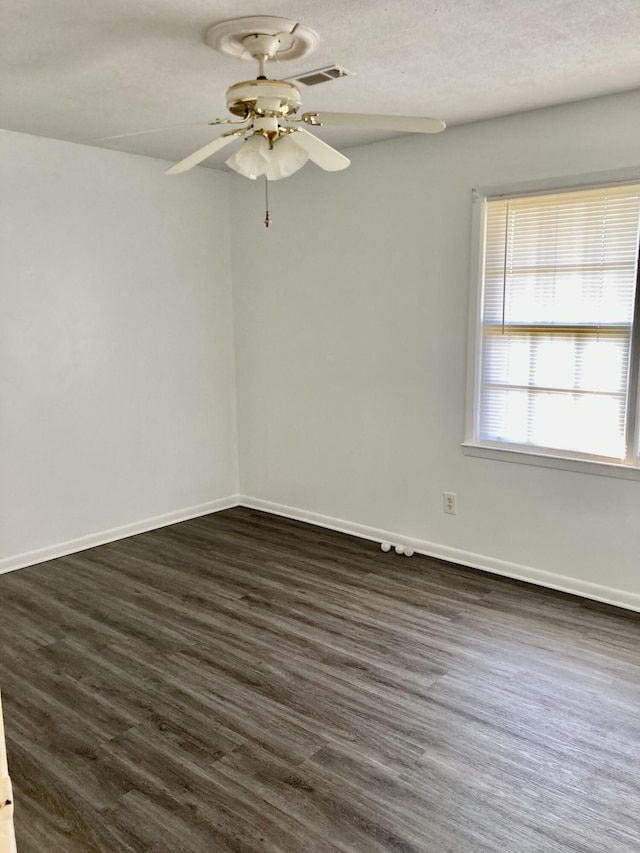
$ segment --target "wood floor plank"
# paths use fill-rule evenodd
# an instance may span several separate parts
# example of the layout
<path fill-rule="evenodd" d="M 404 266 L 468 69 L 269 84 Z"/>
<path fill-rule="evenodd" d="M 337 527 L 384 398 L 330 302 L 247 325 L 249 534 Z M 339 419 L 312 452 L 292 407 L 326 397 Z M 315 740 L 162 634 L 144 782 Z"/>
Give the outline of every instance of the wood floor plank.
<path fill-rule="evenodd" d="M 638 853 L 640 843 L 640 616 L 613 608 L 422 557 L 402 558 L 379 551 L 374 543 L 256 511 L 235 508 L 0 576 L 0 669 L 8 752 L 16 799 L 15 822 L 20 853 L 393 853 Z"/>

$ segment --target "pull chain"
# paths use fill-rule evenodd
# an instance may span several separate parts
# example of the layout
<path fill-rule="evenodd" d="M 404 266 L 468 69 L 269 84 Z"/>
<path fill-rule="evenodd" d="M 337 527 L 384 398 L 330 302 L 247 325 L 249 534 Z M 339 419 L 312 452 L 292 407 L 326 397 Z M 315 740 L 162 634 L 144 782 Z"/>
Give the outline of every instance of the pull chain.
<path fill-rule="evenodd" d="M 266 213 L 264 223 L 266 228 L 268 228 L 270 224 L 269 207 L 268 181 L 268 180 L 265 174 L 265 201 Z"/>

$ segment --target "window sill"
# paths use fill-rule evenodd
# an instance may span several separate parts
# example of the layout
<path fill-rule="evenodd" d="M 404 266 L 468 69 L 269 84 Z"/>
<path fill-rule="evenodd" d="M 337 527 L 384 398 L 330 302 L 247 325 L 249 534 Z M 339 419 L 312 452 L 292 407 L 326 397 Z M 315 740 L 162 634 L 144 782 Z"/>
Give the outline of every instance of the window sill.
<path fill-rule="evenodd" d="M 465 441 L 462 445 L 464 455 L 499 461 L 572 471 L 578 473 L 640 481 L 640 468 L 624 464 L 577 459 L 527 450 L 500 448 L 474 444 Z"/>

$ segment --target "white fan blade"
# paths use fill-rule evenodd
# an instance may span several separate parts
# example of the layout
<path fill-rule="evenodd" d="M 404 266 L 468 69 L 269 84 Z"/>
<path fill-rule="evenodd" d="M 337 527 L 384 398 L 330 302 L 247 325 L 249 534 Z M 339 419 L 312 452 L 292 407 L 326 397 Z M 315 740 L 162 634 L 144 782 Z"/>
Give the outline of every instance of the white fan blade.
<path fill-rule="evenodd" d="M 150 134 L 168 130 L 190 127 L 201 127 L 205 124 L 202 122 L 186 123 L 160 127 L 110 136 L 97 138 L 93 138 L 88 141 L 98 141 L 96 142 L 108 141 Z"/>
<path fill-rule="evenodd" d="M 296 128 L 295 134 L 293 138 L 296 144 L 308 153 L 309 159 L 321 168 L 327 171 L 336 171 L 344 169 L 350 165 L 350 160 L 342 154 L 314 135 L 302 128 Z"/>
<path fill-rule="evenodd" d="M 246 128 L 245 129 L 234 131 L 229 134 L 224 134 L 191 154 L 168 169 L 165 174 L 169 175 L 182 173 L 194 167 L 227 145 L 234 141 L 237 136 L 245 132 Z"/>
<path fill-rule="evenodd" d="M 425 117 L 412 117 L 385 115 L 325 112 L 320 112 L 315 119 L 319 124 L 326 126 L 332 126 L 413 133 L 438 133 L 444 130 L 447 125 L 442 121 L 437 119 Z"/>

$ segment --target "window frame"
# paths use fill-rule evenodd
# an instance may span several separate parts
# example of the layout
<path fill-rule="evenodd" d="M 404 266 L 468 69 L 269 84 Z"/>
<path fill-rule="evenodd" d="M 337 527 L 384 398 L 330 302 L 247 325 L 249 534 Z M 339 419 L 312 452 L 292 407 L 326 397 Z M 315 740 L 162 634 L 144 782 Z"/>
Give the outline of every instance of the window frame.
<path fill-rule="evenodd" d="M 502 443 L 484 442 L 478 438 L 479 402 L 481 384 L 483 283 L 485 252 L 486 202 L 490 200 L 593 188 L 630 183 L 640 183 L 640 169 L 634 167 L 595 173 L 555 177 L 515 184 L 482 187 L 472 190 L 472 218 L 467 375 L 465 438 L 461 446 L 465 455 L 488 459 L 625 479 L 640 480 L 640 447 L 632 462 L 618 463 L 612 460 L 573 452 L 569 455 L 559 450 Z M 640 429 L 640 285 L 636 285 L 634 323 L 632 329 L 628 403 L 630 411 L 628 427 L 635 431 L 636 443 Z"/>

